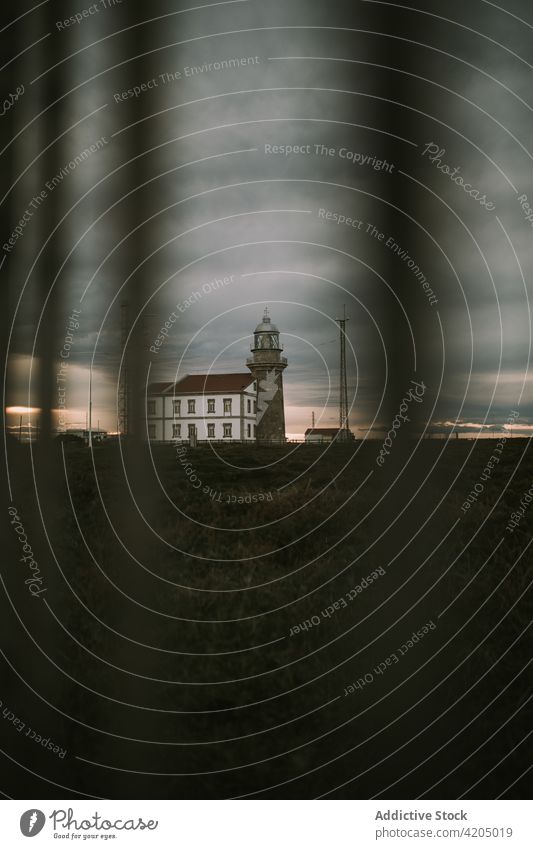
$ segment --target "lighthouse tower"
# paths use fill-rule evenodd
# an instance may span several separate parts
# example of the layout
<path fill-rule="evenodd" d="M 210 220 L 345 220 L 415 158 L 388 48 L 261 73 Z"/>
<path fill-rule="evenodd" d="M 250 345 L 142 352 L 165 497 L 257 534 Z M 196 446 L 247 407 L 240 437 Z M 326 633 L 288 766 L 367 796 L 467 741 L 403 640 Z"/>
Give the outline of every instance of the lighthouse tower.
<path fill-rule="evenodd" d="M 281 355 L 283 348 L 279 340 L 279 330 L 271 321 L 268 310 L 266 307 L 261 323 L 254 330 L 254 340 L 251 350 L 253 356 L 247 359 L 247 364 L 256 382 L 257 403 L 256 438 L 258 442 L 279 443 L 285 443 L 285 424 L 283 390 L 283 371 L 287 365 L 287 359 Z"/>

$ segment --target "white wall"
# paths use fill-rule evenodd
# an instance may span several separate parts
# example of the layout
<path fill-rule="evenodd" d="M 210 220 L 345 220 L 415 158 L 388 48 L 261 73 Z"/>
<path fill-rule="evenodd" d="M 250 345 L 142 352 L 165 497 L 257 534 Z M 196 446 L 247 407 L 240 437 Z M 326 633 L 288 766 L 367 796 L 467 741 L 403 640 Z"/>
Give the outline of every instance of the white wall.
<path fill-rule="evenodd" d="M 255 393 L 250 391 L 241 393 L 186 394 L 175 396 L 152 396 L 148 399 L 147 414 L 148 425 L 155 426 L 152 437 L 155 441 L 179 439 L 189 440 L 189 424 L 195 424 L 198 440 L 202 441 L 211 438 L 218 440 L 228 439 L 250 441 L 254 440 L 254 426 L 256 422 Z M 232 424 L 232 434 L 230 438 L 223 436 L 223 424 Z M 231 400 L 231 413 L 224 413 L 224 399 Z M 215 424 L 215 437 L 208 437 L 208 424 Z M 173 424 L 180 425 L 181 431 L 179 436 L 174 437 Z M 208 413 L 208 403 L 210 399 L 214 400 L 214 413 Z M 179 415 L 174 413 L 174 401 L 180 401 Z M 195 400 L 194 413 L 189 413 L 189 400 Z M 242 433 L 241 430 L 241 396 L 242 398 Z M 248 436 L 247 428 L 250 423 L 250 436 Z M 248 402 L 250 402 L 250 412 L 248 412 Z M 150 402 L 155 402 L 153 407 Z"/>

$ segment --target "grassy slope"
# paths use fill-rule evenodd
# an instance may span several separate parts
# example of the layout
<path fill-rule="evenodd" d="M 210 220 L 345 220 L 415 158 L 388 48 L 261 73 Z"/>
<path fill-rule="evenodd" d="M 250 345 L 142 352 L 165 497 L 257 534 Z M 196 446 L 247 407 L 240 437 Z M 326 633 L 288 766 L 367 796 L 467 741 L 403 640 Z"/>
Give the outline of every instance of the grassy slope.
<path fill-rule="evenodd" d="M 523 548 L 531 522 L 526 520 L 512 536 L 504 532 L 506 520 L 531 482 L 532 459 L 526 457 L 505 490 L 526 442 L 510 443 L 478 503 L 463 517 L 461 505 L 476 482 L 493 450 L 491 443 L 472 444 L 453 443 L 424 486 L 419 485 L 440 454 L 442 443 L 423 443 L 392 497 L 385 492 L 397 469 L 376 474 L 375 445 L 330 450 L 301 446 L 285 457 L 281 450 L 226 447 L 218 459 L 205 447 L 188 453 L 198 479 L 218 494 L 213 498 L 190 485 L 173 447 L 155 448 L 145 471 L 133 464 L 129 481 L 138 505 L 129 497 L 116 445 L 95 450 L 96 480 L 88 453 L 74 445 L 64 449 L 75 518 L 59 473 L 54 497 L 45 508 L 55 535 L 55 552 L 73 591 L 106 627 L 85 612 L 61 578 L 54 580 L 49 600 L 67 628 L 107 666 L 64 637 L 54 644 L 62 664 L 90 687 L 119 701 L 180 714 L 125 708 L 70 685 L 61 677 L 62 697 L 72 713 L 88 723 L 131 738 L 183 741 L 246 739 L 207 747 L 131 746 L 72 728 L 71 749 L 94 752 L 94 760 L 166 772 L 225 772 L 201 778 L 154 779 L 153 795 L 228 796 L 262 788 L 310 770 L 361 742 L 355 753 L 284 788 L 287 795 L 312 796 L 369 767 L 370 772 L 340 794 L 371 796 L 461 729 L 518 670 L 526 657 L 523 644 L 426 735 L 381 767 L 373 766 L 456 699 L 506 648 L 530 619 L 530 606 L 522 601 L 489 641 L 475 649 L 487 630 L 513 604 L 526 585 L 530 558 L 522 558 L 506 581 L 487 599 Z M 480 718 L 450 747 L 398 785 L 405 795 L 419 792 L 456 763 L 458 750 L 466 756 L 523 695 L 521 679 L 492 710 L 490 723 Z M 345 685 L 370 671 L 462 591 L 437 631 L 363 692 L 343 698 Z M 304 634 L 289 637 L 291 627 L 320 612 L 380 565 L 388 573 L 349 605 Z M 511 726 L 460 771 L 463 787 L 494 761 L 494 751 L 507 752 L 515 732 Z M 96 771 L 92 780 L 106 780 L 106 795 L 146 796 L 139 779 Z M 272 492 L 272 501 L 227 504 L 227 496 Z M 437 788 L 435 796 L 456 795 L 456 775 Z M 440 680 L 474 648 L 474 656 L 440 688 Z M 504 541 L 477 579 L 464 588 L 502 537 Z M 238 766 L 269 758 L 290 748 L 295 752 L 243 770 Z M 437 691 L 419 707 L 409 710 L 420 697 L 437 685 Z M 481 610 L 455 640 L 454 634 L 481 604 Z M 436 552 L 435 545 L 460 517 L 460 522 Z M 433 661 L 433 654 L 450 638 L 451 644 Z M 452 487 L 453 479 L 468 456 L 468 463 Z M 477 532 L 501 495 L 488 523 Z M 405 507 L 402 518 L 390 527 L 391 520 Z"/>

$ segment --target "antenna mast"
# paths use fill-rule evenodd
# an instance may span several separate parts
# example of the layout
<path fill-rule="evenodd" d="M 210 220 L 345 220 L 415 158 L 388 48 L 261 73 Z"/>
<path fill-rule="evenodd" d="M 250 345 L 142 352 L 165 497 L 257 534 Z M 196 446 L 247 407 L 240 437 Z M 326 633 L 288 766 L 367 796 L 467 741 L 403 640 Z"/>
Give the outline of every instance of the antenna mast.
<path fill-rule="evenodd" d="M 349 439 L 350 430 L 349 429 L 348 406 L 347 376 L 346 361 L 346 323 L 349 319 L 346 315 L 346 307 L 344 304 L 343 309 L 343 317 L 335 320 L 339 324 L 340 338 L 340 366 L 339 407 L 339 441 L 343 441 Z"/>

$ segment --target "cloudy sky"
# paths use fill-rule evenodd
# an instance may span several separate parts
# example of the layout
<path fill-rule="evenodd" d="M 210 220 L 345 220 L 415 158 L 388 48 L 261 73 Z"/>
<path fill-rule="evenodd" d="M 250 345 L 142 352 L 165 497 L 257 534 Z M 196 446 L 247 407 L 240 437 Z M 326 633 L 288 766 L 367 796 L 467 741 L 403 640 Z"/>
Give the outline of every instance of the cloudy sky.
<path fill-rule="evenodd" d="M 54 333 L 59 354 L 73 307 L 82 312 L 71 346 L 67 418 L 73 426 L 85 420 L 90 352 L 94 351 L 94 420 L 112 430 L 115 425 L 116 368 L 121 355 L 120 306 L 139 285 L 146 303 L 141 319 L 144 337 L 150 345 L 177 304 L 186 305 L 161 351 L 151 356 L 151 378 L 164 379 L 211 370 L 244 370 L 253 329 L 267 304 L 281 333 L 289 365 L 284 376 L 288 434 L 302 435 L 314 412 L 324 427 L 338 423 L 338 317 L 346 303 L 352 426 L 361 434 L 388 421 L 383 403 L 392 359 L 405 356 L 404 372 L 425 380 L 432 391 L 428 417 L 435 427 L 459 420 L 464 429 L 502 426 L 514 409 L 525 429 L 533 424 L 530 367 L 531 230 L 526 203 L 533 205 L 530 90 L 526 84 L 533 20 L 528 2 L 413 2 L 401 10 L 387 3 L 243 0 L 186 11 L 188 3 L 157 3 L 152 21 L 139 26 L 127 4 L 98 12 L 63 30 L 51 26 L 46 48 L 23 66 L 35 82 L 12 116 L 21 135 L 13 160 L 15 186 L 5 242 L 36 192 L 65 166 L 67 172 L 4 259 L 18 307 L 12 335 L 8 405 L 38 406 L 39 363 L 31 356 L 42 307 L 42 267 L 32 265 L 47 233 L 47 204 L 60 218 L 61 249 L 55 260 L 59 298 Z M 25 126 L 45 106 L 50 73 L 63 93 L 54 145 L 52 174 L 43 171 L 43 134 Z M 72 170 L 68 163 L 101 137 L 104 145 Z M 452 179 L 455 168 L 472 193 Z M 199 290 L 203 296 L 187 306 L 187 298 Z M 29 363 L 34 377 L 28 397 Z M 41 322 L 53 321 L 45 309 Z"/>

